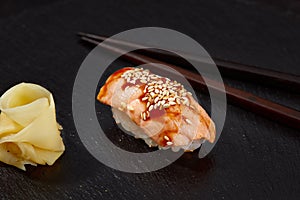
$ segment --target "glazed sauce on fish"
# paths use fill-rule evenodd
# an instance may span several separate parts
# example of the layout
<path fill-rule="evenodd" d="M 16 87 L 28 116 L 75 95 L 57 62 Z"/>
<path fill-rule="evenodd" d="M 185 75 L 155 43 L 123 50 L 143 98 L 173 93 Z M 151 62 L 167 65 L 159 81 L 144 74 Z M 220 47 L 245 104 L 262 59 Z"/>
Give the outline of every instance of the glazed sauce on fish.
<path fill-rule="evenodd" d="M 131 67 L 125 67 L 127 68 L 123 68 L 115 72 L 110 76 L 106 82 L 102 87 L 97 96 L 97 100 L 99 100 L 100 102 L 101 97 L 105 96 L 107 92 L 107 88 L 110 84 L 111 83 L 115 80 L 121 77 L 122 74 L 129 70 L 135 69 Z M 124 90 L 126 88 L 125 86 Z"/>
<path fill-rule="evenodd" d="M 166 113 L 165 109 L 160 110 L 158 109 L 152 109 L 154 110 L 150 111 L 150 119 L 153 119 L 158 118 L 166 114 Z"/>
<path fill-rule="evenodd" d="M 153 101 L 157 95 L 152 97 L 151 104 L 147 106 L 148 101 L 147 98 L 150 94 L 149 87 L 145 89 L 147 84 L 146 83 L 142 83 L 140 79 L 138 79 L 133 83 L 129 81 L 125 80 L 123 85 L 120 87 L 123 91 L 128 87 L 132 87 L 136 86 L 140 88 L 143 92 L 139 99 L 145 107 L 145 111 L 147 116 L 144 120 L 145 121 L 151 120 L 158 121 L 165 124 L 160 133 L 152 137 L 153 140 L 161 146 L 166 146 L 171 145 L 173 137 L 177 134 L 179 129 L 176 122 L 181 120 L 181 114 L 180 105 L 176 105 L 168 108 L 164 108 L 163 105 L 158 106 L 150 110 L 149 108 L 155 104 Z M 112 74 L 105 84 L 101 89 L 98 96 L 98 100 L 100 99 L 101 95 L 105 95 L 107 92 L 107 87 L 109 87 L 110 83 L 117 79 L 119 79 L 126 71 L 136 69 L 134 68 L 128 67 L 119 70 Z M 161 81 L 165 83 L 170 80 L 161 76 L 157 81 Z M 180 90 L 181 88 L 177 86 L 173 86 L 173 89 L 176 88 L 175 90 Z"/>

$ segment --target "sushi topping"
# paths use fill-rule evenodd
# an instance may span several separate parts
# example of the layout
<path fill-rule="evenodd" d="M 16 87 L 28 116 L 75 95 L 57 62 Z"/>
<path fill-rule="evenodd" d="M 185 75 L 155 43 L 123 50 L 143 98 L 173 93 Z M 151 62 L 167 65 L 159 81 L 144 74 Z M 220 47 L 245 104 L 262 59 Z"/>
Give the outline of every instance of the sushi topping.
<path fill-rule="evenodd" d="M 164 136 L 164 139 L 168 141 L 170 140 L 168 136 Z"/>
<path fill-rule="evenodd" d="M 191 120 L 190 120 L 186 118 L 185 121 L 189 124 L 191 125 L 192 124 Z"/>
<path fill-rule="evenodd" d="M 126 71 L 120 76 L 125 79 L 127 83 L 138 85 L 146 85 L 143 91 L 144 93 L 141 100 L 146 103 L 146 111 L 141 113 L 141 118 L 146 121 L 150 116 L 151 111 L 156 110 L 161 110 L 169 108 L 171 106 L 183 104 L 183 105 L 190 106 L 188 95 L 193 95 L 185 89 L 183 85 L 179 83 L 152 73 L 149 70 L 141 68 L 137 68 L 135 69 Z"/>

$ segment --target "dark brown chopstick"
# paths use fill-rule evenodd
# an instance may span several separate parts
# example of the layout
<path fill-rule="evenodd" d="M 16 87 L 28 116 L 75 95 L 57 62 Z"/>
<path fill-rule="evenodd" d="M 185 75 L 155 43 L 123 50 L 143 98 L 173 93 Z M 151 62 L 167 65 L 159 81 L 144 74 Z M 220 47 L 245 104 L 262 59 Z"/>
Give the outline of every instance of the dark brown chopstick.
<path fill-rule="evenodd" d="M 247 92 L 237 89 L 225 85 L 227 97 L 230 102 L 243 108 L 262 115 L 266 117 L 286 125 L 299 129 L 300 127 L 300 112 L 259 97 Z M 206 88 L 207 86 L 218 92 L 221 92 L 220 87 L 220 83 L 210 80 L 205 83 L 201 75 L 197 74 L 174 65 L 157 60 L 146 56 L 135 53 L 125 53 L 125 51 L 120 48 L 114 46 L 108 45 L 102 45 L 102 47 L 110 51 L 123 54 L 122 58 L 126 59 L 136 65 L 151 63 L 157 63 L 166 65 L 174 69 L 185 76 L 188 80 L 202 88 Z M 90 38 L 81 37 L 81 39 L 90 43 L 95 44 L 99 44 L 99 42 Z M 167 70 L 168 73 L 174 73 L 166 69 L 168 68 L 160 68 L 160 70 Z"/>
<path fill-rule="evenodd" d="M 261 83 L 270 85 L 282 88 L 293 91 L 298 92 L 300 91 L 300 76 L 293 75 L 275 71 L 271 70 L 268 70 L 257 67 L 220 59 L 216 58 L 213 58 L 214 61 L 223 75 L 236 79 L 253 81 L 256 83 Z M 166 51 L 155 49 L 147 49 L 141 44 L 135 44 L 125 41 L 118 40 L 114 39 L 110 39 L 109 42 L 110 43 L 121 48 L 125 46 L 132 47 L 140 49 L 139 54 L 140 54 L 163 61 L 171 64 L 183 66 L 182 65 L 187 64 L 179 59 L 176 55 Z M 78 35 L 84 37 L 92 39 L 101 42 L 108 38 L 105 36 L 97 35 L 86 33 L 79 32 Z M 207 63 L 204 57 L 200 58 L 186 53 L 180 52 L 186 58 L 188 58 L 199 63 Z"/>

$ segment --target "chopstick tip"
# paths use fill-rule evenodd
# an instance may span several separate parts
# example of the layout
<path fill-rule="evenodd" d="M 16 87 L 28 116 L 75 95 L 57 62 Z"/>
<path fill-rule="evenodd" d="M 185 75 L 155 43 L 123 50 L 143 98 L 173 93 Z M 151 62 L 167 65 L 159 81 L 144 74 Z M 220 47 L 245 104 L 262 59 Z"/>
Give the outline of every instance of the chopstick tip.
<path fill-rule="evenodd" d="M 77 32 L 76 35 L 80 37 L 85 36 L 87 34 L 83 32 Z"/>

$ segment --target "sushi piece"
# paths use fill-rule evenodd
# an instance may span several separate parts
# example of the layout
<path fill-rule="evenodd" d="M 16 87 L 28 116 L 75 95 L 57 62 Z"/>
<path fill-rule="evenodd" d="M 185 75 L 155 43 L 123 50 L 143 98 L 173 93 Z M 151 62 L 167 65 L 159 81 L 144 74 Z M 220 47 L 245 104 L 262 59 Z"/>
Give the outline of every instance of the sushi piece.
<path fill-rule="evenodd" d="M 193 97 L 191 93 L 186 90 L 182 84 L 164 77 L 151 73 L 149 70 L 141 68 L 126 67 L 115 72 L 108 78 L 105 84 L 100 90 L 97 96 L 99 101 L 112 107 L 113 116 L 117 123 L 122 125 L 124 129 L 133 133 L 136 138 L 144 139 L 149 146 L 157 146 L 161 149 L 165 149 L 172 148 L 173 152 L 182 149 L 186 151 L 192 151 L 200 147 L 203 142 L 208 141 L 214 143 L 216 133 L 214 123 L 205 111 Z"/>

